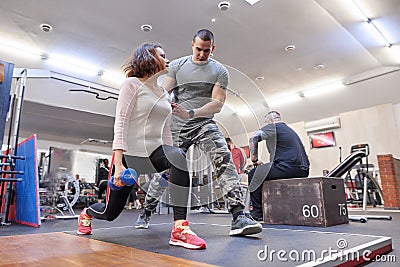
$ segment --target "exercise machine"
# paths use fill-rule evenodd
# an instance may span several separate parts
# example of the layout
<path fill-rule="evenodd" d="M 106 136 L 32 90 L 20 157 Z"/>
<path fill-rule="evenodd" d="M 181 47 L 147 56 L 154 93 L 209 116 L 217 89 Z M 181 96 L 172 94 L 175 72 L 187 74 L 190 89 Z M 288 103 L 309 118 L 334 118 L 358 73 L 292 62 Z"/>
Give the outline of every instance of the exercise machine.
<path fill-rule="evenodd" d="M 365 210 L 367 204 L 375 207 L 383 204 L 382 200 L 383 198 L 383 194 L 381 189 L 375 177 L 376 177 L 373 163 L 366 166 L 366 164 L 356 164 L 353 168 L 356 172 L 356 174 L 353 178 L 350 173 L 350 171 L 346 177 L 347 183 L 351 193 L 352 193 L 352 202 L 361 202 L 363 205 L 363 210 Z M 364 196 L 366 196 L 366 200 L 364 200 Z M 366 188 L 363 187 L 366 185 Z M 372 169 L 372 171 L 368 170 Z"/>
<path fill-rule="evenodd" d="M 364 164 L 361 159 L 360 163 L 354 166 L 353 169 L 355 169 L 357 173 L 353 179 L 349 171 L 348 174 L 349 184 L 352 186 L 355 198 L 358 199 L 362 199 L 363 210 L 366 210 L 366 205 L 368 204 L 373 206 L 382 205 L 383 194 L 378 183 L 375 178 L 376 177 L 375 170 L 375 165 L 368 163 L 368 157 L 370 152 L 368 144 L 360 144 L 352 146 L 350 152 L 352 153 L 356 151 L 363 151 L 366 155 Z"/>
<path fill-rule="evenodd" d="M 329 177 L 342 177 L 345 175 L 350 176 L 349 172 L 354 168 L 358 169 L 358 179 L 362 185 L 362 196 L 363 210 L 366 211 L 367 199 L 367 194 L 373 194 L 369 197 L 375 197 L 377 200 L 376 193 L 382 193 L 378 184 L 373 178 L 368 175 L 368 171 L 369 167 L 373 167 L 368 163 L 368 158 L 370 150 L 368 144 L 360 144 L 352 146 L 350 150 L 351 154 L 345 158 L 342 162 L 331 171 L 324 176 Z M 368 219 L 376 219 L 391 220 L 393 217 L 389 216 L 361 215 L 349 215 L 349 221 L 358 221 L 364 223 L 368 221 Z M 354 186 L 355 183 L 350 179 L 350 187 Z M 368 187 L 368 184 L 373 184 L 374 186 Z M 365 164 L 363 164 L 363 159 L 365 159 Z M 348 200 L 353 202 L 353 199 Z M 379 198 L 382 199 L 381 195 Z"/>
<path fill-rule="evenodd" d="M 80 217 L 74 213 L 73 207 L 79 199 L 80 191 L 79 182 L 64 169 L 60 169 L 56 174 L 49 173 L 41 182 L 40 185 L 41 187 L 39 191 L 40 197 L 40 204 L 41 218 L 42 220 L 55 219 L 72 219 Z"/>

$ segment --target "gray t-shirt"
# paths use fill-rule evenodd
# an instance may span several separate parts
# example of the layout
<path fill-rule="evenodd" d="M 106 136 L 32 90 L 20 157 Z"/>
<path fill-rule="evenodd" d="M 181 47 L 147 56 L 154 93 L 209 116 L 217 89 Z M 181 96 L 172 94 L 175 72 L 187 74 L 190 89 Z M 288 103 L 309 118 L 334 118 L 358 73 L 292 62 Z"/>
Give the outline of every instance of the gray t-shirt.
<path fill-rule="evenodd" d="M 188 110 L 199 108 L 211 101 L 212 91 L 214 85 L 217 84 L 223 88 L 227 88 L 229 79 L 229 74 L 227 68 L 217 61 L 211 58 L 204 64 L 197 64 L 192 61 L 192 55 L 173 60 L 169 65 L 168 76 L 176 80 L 176 84 L 173 90 L 173 102 L 179 103 Z M 183 128 L 192 128 L 201 127 L 202 124 L 211 120 L 213 116 L 192 119 L 191 121 L 181 119 L 173 115 L 171 127 L 173 131 Z"/>

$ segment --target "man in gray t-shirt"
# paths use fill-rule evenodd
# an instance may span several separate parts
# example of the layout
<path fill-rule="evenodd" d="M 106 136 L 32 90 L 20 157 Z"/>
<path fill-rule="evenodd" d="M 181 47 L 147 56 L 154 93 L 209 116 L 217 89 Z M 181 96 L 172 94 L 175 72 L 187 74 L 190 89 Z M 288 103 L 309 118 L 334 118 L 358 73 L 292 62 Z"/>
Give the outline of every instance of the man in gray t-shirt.
<path fill-rule="evenodd" d="M 211 159 L 218 182 L 228 204 L 228 210 L 233 216 L 232 226 L 229 235 L 248 235 L 262 232 L 262 226 L 243 213 L 244 203 L 243 194 L 239 185 L 239 178 L 229 150 L 223 135 L 213 120 L 214 114 L 219 113 L 224 105 L 229 77 L 228 71 L 221 63 L 209 57 L 215 48 L 213 32 L 203 28 L 195 34 L 192 43 L 193 54 L 175 60 L 170 63 L 168 73 L 163 82 L 163 87 L 172 94 L 172 100 L 173 116 L 171 122 L 171 127 L 174 144 L 187 151 L 191 145 L 195 145 Z M 165 188 L 160 185 L 159 181 L 153 180 L 149 187 L 144 205 L 144 213 L 140 215 L 135 228 L 147 228 L 151 212 L 155 210 L 157 203 Z"/>
<path fill-rule="evenodd" d="M 222 106 L 226 95 L 225 91 L 228 85 L 229 76 L 228 71 L 224 66 L 217 61 L 211 58 L 204 62 L 193 61 L 191 55 L 174 60 L 169 67 L 168 77 L 164 80 L 170 83 L 166 86 L 173 88 L 166 88 L 173 91 L 173 102 L 178 103 L 184 108 L 183 112 L 193 110 L 193 118 L 190 118 L 190 113 L 188 119 L 182 119 L 177 116 L 173 116 L 171 125 L 173 132 L 177 132 L 175 136 L 179 135 L 180 128 L 191 129 L 195 129 L 201 127 L 204 123 L 211 122 L 214 115 Z M 214 95 L 216 99 L 213 98 L 213 91 L 216 86 L 216 92 Z M 200 116 L 200 110 L 204 111 Z"/>

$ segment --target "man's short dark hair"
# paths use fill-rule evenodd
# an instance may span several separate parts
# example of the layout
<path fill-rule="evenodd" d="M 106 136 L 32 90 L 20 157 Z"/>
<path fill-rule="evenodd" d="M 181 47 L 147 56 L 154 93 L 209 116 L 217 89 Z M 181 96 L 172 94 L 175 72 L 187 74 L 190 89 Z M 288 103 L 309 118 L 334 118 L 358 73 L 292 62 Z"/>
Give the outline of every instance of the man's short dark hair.
<path fill-rule="evenodd" d="M 211 41 L 212 45 L 214 42 L 214 36 L 212 32 L 210 30 L 206 29 L 202 29 L 198 31 L 197 32 L 194 36 L 193 41 L 194 43 L 197 36 L 198 37 L 202 40 L 205 41 Z"/>

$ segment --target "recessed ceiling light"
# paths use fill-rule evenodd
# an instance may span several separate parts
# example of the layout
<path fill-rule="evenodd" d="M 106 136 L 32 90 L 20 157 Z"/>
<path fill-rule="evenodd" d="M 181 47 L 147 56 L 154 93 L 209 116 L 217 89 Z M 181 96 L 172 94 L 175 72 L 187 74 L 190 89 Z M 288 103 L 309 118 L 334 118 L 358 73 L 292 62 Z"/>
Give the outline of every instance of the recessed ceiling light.
<path fill-rule="evenodd" d="M 326 67 L 322 64 L 317 64 L 319 65 L 314 66 L 314 69 L 318 70 L 323 69 Z"/>
<path fill-rule="evenodd" d="M 226 1 L 223 1 L 218 4 L 218 8 L 222 11 L 224 11 L 228 10 L 230 6 L 230 2 Z"/>
<path fill-rule="evenodd" d="M 212 23 L 215 23 L 216 21 L 215 17 L 214 19 L 213 17 L 211 20 Z"/>
<path fill-rule="evenodd" d="M 43 53 L 42 55 L 41 53 L 41 59 L 43 60 L 47 60 L 49 57 L 47 53 Z"/>
<path fill-rule="evenodd" d="M 285 47 L 285 51 L 290 52 L 295 50 L 295 46 L 293 45 L 288 45 Z"/>
<path fill-rule="evenodd" d="M 255 78 L 255 79 L 259 81 L 264 80 L 264 76 L 259 76 Z"/>
<path fill-rule="evenodd" d="M 141 30 L 144 32 L 148 32 L 152 30 L 152 26 L 148 24 L 145 24 L 141 26 Z"/>
<path fill-rule="evenodd" d="M 53 27 L 49 24 L 43 23 L 45 24 L 41 24 L 40 27 L 42 31 L 47 33 L 48 32 L 52 31 Z"/>

